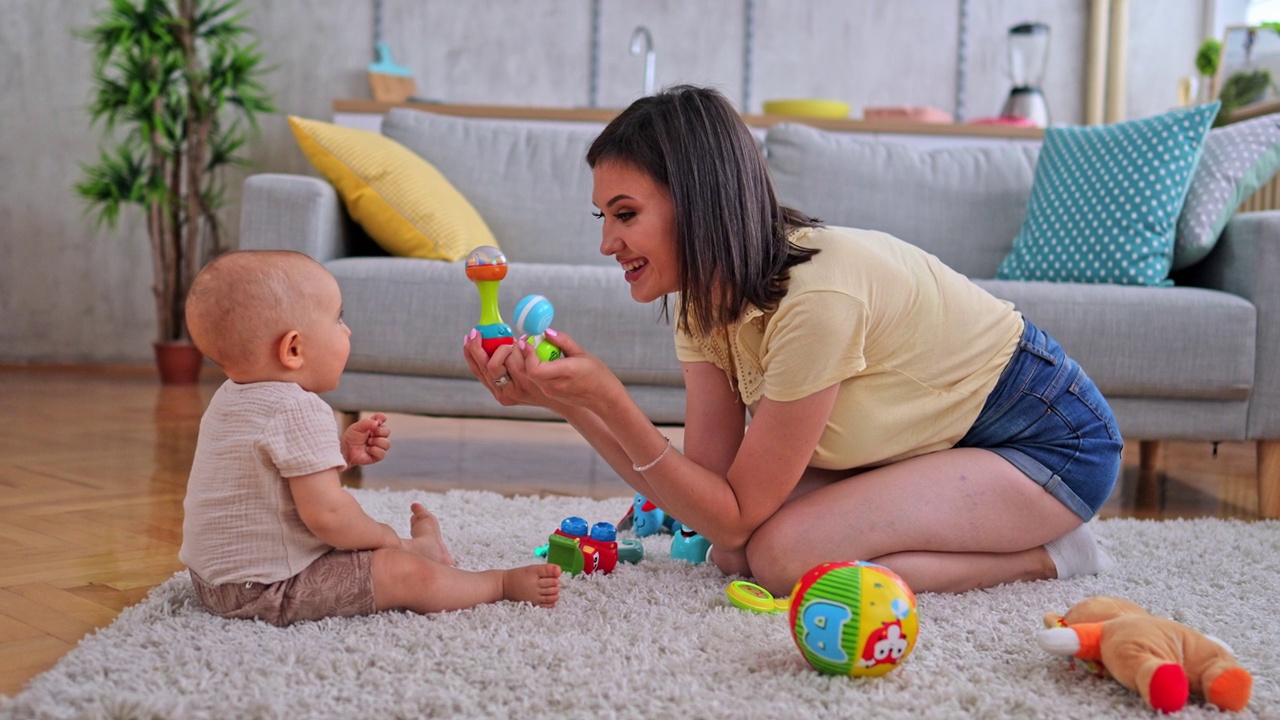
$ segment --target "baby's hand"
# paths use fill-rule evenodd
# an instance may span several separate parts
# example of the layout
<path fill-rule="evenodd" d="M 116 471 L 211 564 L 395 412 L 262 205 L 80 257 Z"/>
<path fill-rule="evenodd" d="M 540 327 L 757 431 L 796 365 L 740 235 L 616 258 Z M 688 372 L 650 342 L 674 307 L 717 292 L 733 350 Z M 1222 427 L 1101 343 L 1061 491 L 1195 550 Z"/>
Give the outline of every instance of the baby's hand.
<path fill-rule="evenodd" d="M 384 458 L 390 446 L 389 436 L 390 430 L 385 426 L 386 416 L 380 412 L 351 424 L 344 432 L 342 439 L 342 449 L 348 465 L 367 465 L 375 463 Z"/>

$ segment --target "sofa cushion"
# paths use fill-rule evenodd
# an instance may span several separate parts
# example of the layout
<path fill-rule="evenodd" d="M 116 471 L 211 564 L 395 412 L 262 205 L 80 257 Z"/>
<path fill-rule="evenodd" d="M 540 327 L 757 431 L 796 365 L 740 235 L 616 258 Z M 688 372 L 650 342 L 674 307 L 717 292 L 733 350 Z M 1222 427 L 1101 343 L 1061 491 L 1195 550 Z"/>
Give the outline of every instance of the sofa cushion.
<path fill-rule="evenodd" d="M 462 353 L 463 338 L 480 318 L 480 299 L 476 287 L 466 276 L 464 264 L 389 258 L 342 258 L 324 264 L 336 278 L 343 294 L 346 323 L 352 330 L 352 351 L 346 368 L 351 371 L 461 378 L 472 377 Z M 603 359 L 622 381 L 684 387 L 675 353 L 673 328 L 660 318 L 656 305 L 642 305 L 633 301 L 617 268 L 556 264 L 533 264 L 510 261 L 507 277 L 499 285 L 499 305 L 505 322 L 513 324 L 512 311 L 520 298 L 535 293 L 546 296 L 556 308 L 553 328 L 567 332 L 592 353 Z"/>
<path fill-rule="evenodd" d="M 1210 130 L 1206 138 L 1203 154 L 1195 172 L 1178 222 L 1172 268 L 1178 270 L 1193 265 L 1208 255 L 1229 220 L 1241 203 L 1271 179 L 1280 167 L 1280 113 Z"/>
<path fill-rule="evenodd" d="M 1255 306 L 1239 296 L 1219 291 L 1182 287 L 1159 290 L 1135 286 L 1025 281 L 980 280 L 975 282 L 996 296 L 1013 302 L 1026 317 L 1054 336 L 1108 396 L 1231 400 L 1246 398 L 1253 385 L 1257 314 Z"/>
<path fill-rule="evenodd" d="M 1036 143 L 971 144 L 961 147 L 923 147 L 819 130 L 801 124 L 783 123 L 769 128 L 765 141 L 768 166 L 780 201 L 833 225 L 880 230 L 899 237 L 935 255 L 952 268 L 971 277 L 993 277 L 1025 216 L 1038 148 Z"/>
<path fill-rule="evenodd" d="M 997 275 L 998 279 L 1130 284 L 1154 286 L 1168 285 L 1175 231 L 1191 177 L 1202 152 L 1205 135 L 1220 106 L 1217 102 L 1132 121 L 1089 127 L 1052 127 L 1046 130 L 1044 146 L 1037 164 L 1027 217 Z"/>
<path fill-rule="evenodd" d="M 453 261 L 464 257 L 477 246 L 497 244 L 494 237 L 477 211 L 436 168 L 398 143 L 373 132 L 290 116 L 290 127 L 305 156 L 336 188 L 351 217 L 386 251 L 399 256 Z"/>
<path fill-rule="evenodd" d="M 600 254 L 601 225 L 592 215 L 592 174 L 585 161 L 586 151 L 603 126 L 586 123 L 565 124 L 537 121 L 482 120 L 441 115 L 398 107 L 387 114 L 381 127 L 384 134 L 408 147 L 438 168 L 475 205 L 511 262 L 531 262 L 612 265 L 615 261 Z"/>

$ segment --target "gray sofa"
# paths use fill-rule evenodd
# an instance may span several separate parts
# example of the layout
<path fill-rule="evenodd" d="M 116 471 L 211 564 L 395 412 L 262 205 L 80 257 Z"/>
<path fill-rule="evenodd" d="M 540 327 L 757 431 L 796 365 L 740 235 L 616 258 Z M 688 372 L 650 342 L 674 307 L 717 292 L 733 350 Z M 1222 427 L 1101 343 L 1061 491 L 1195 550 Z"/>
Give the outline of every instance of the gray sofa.
<path fill-rule="evenodd" d="M 990 143 L 929 148 L 784 123 L 770 128 L 761 139 L 780 200 L 833 224 L 880 229 L 919 245 L 1016 307 L 1052 334 L 1085 367 L 1111 402 L 1126 440 L 1257 441 L 1261 514 L 1280 515 L 1280 212 L 1237 214 L 1208 258 L 1175 276 L 1175 288 L 991 280 L 1025 217 L 1038 148 L 1034 143 Z M 428 160 L 478 209 L 509 259 L 510 271 L 500 287 L 500 305 L 508 323 L 516 300 L 531 292 L 547 296 L 556 306 L 555 322 L 610 365 L 655 422 L 677 424 L 683 420 L 683 389 L 670 326 L 653 307 L 632 302 L 615 261 L 599 254 L 600 229 L 591 204 L 591 175 L 582 158 L 601 126 L 469 119 L 396 108 L 386 116 L 382 131 Z M 341 284 L 353 351 L 340 387 L 325 398 L 342 413 L 376 410 L 430 415 L 547 418 L 538 409 L 501 407 L 471 376 L 461 353 L 462 338 L 479 316 L 479 295 L 459 263 L 387 257 L 349 220 L 332 185 L 311 176 L 262 174 L 245 181 L 240 247 L 298 249 L 325 263 Z M 1158 446 L 1144 442 L 1144 454 Z"/>

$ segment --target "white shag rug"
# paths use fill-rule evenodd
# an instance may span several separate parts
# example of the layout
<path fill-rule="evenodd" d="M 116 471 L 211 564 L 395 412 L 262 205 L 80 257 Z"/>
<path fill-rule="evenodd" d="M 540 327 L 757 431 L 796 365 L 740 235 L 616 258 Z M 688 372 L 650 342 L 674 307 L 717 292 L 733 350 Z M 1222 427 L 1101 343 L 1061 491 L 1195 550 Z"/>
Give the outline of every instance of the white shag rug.
<path fill-rule="evenodd" d="M 1227 717 L 1193 698 L 1179 718 L 1280 718 L 1280 619 L 1280 523 L 1218 520 L 1152 521 L 1113 519 L 1095 525 L 1118 564 L 1106 576 L 1017 584 L 953 596 L 919 595 L 919 643 L 901 667 L 880 678 L 825 677 L 810 669 L 793 643 L 784 614 L 759 615 L 729 606 L 724 591 L 728 581 L 711 567 L 672 560 L 668 535 L 644 538 L 646 559 L 605 576 L 565 576 L 559 606 L 549 610 L 507 602 L 433 616 L 398 613 L 306 623 L 282 630 L 258 622 L 221 620 L 203 612 L 183 571 L 92 635 L 14 698 L 0 699 L 0 718 L 409 718 L 438 717 L 586 719 L 607 718 L 1139 718 L 1157 715 L 1133 693 L 1041 651 L 1032 639 L 1045 611 L 1060 611 L 1092 593 L 1118 595 L 1227 641 L 1256 680 L 1248 709 Z M 456 491 L 445 494 L 356 490 L 355 494 L 370 514 L 407 534 L 410 501 L 422 501 L 438 515 L 458 565 L 472 569 L 532 563 L 532 552 L 566 515 L 617 522 L 629 500 L 510 497 L 484 492 Z"/>

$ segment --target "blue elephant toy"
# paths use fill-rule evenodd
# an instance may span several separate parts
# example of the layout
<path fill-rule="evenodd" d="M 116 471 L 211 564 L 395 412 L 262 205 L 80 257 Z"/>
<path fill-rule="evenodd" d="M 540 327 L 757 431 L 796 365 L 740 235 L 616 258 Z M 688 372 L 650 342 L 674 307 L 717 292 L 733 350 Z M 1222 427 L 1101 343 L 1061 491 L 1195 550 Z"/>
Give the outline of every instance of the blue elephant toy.
<path fill-rule="evenodd" d="M 638 493 L 634 497 L 632 505 L 617 525 L 618 530 L 633 528 L 637 537 L 644 537 L 664 532 L 673 532 L 673 526 L 677 521 L 643 496 Z"/>

